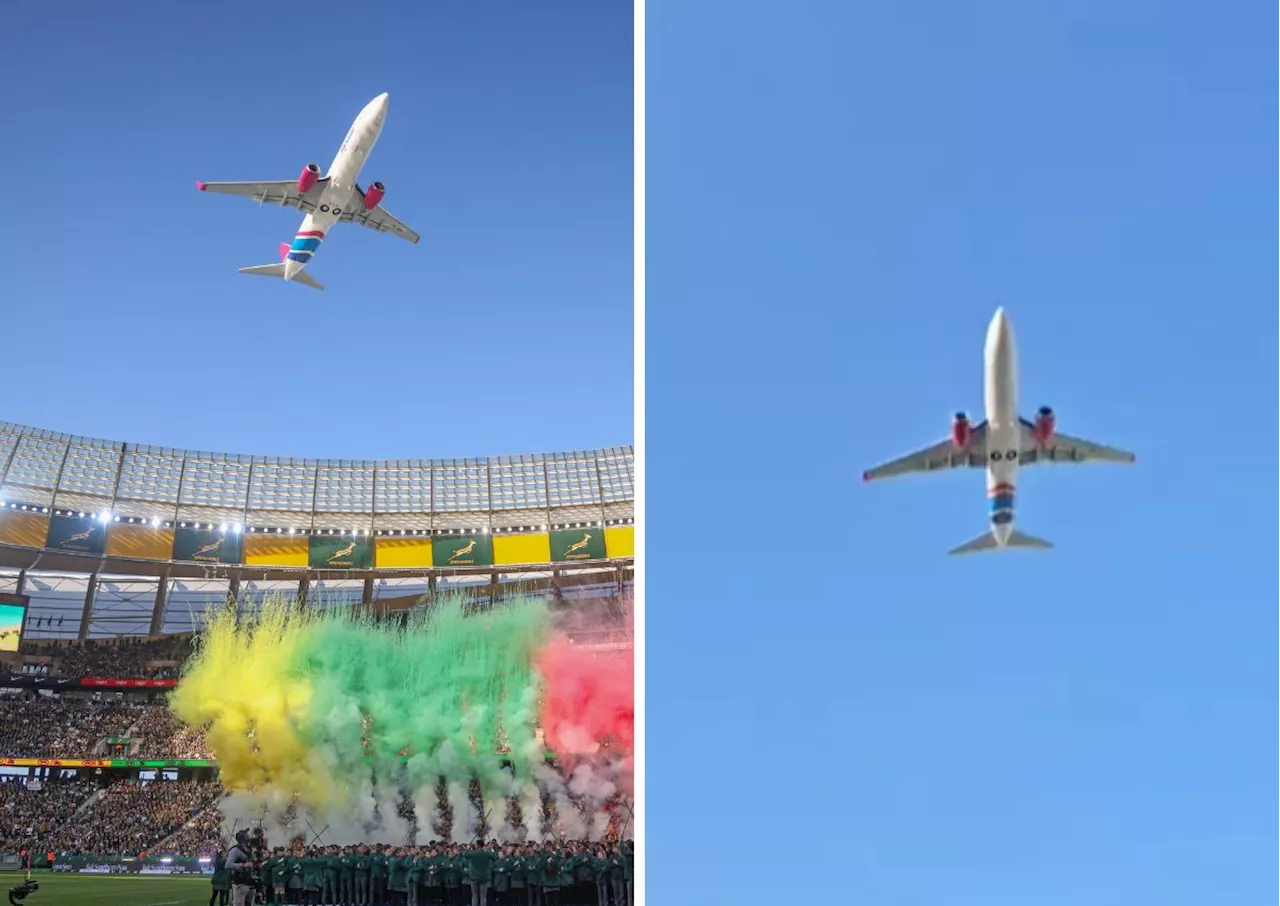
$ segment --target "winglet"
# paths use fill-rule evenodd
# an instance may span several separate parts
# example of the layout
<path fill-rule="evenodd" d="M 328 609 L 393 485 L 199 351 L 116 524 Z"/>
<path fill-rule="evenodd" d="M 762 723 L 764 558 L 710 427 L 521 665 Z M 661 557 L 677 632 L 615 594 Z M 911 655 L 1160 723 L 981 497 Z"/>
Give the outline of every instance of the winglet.
<path fill-rule="evenodd" d="M 282 241 L 279 246 L 279 252 L 282 262 L 286 258 L 291 248 L 290 244 Z"/>
<path fill-rule="evenodd" d="M 871 480 L 871 473 L 868 471 L 864 471 L 862 474 L 862 481 L 867 482 Z"/>
<path fill-rule="evenodd" d="M 206 184 L 202 181 L 196 180 L 196 185 L 199 191 L 206 191 Z"/>
<path fill-rule="evenodd" d="M 421 237 L 420 236 L 414 239 L 414 244 L 418 244 L 419 242 Z"/>

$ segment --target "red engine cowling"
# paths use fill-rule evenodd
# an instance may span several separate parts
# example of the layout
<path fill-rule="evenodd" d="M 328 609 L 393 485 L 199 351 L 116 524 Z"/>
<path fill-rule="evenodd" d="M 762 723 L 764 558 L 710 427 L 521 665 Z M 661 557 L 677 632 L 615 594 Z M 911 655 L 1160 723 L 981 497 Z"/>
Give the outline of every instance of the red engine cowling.
<path fill-rule="evenodd" d="M 303 170 L 299 178 L 297 186 L 300 193 L 304 194 L 310 191 L 316 184 L 320 177 L 320 169 L 318 165 L 314 163 L 309 163 Z"/>
<path fill-rule="evenodd" d="M 1047 445 L 1053 438 L 1056 422 L 1054 414 L 1050 408 L 1046 406 L 1039 409 L 1033 424 L 1033 435 L 1036 442 L 1042 446 Z"/>
<path fill-rule="evenodd" d="M 385 195 L 385 185 L 380 182 L 374 182 L 368 188 L 365 193 L 364 200 L 364 207 L 370 211 L 377 207 Z"/>
<path fill-rule="evenodd" d="M 958 449 L 963 450 L 968 448 L 972 437 L 972 427 L 965 413 L 961 412 L 956 414 L 953 420 L 951 434 L 952 444 Z"/>

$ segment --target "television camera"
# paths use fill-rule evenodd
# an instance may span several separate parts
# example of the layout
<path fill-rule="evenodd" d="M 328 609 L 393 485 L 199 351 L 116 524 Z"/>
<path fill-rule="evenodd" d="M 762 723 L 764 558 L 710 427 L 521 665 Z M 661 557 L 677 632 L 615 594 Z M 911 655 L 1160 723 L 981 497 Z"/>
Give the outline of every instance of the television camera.
<path fill-rule="evenodd" d="M 9 888 L 8 899 L 11 906 L 19 906 L 20 902 L 26 898 L 29 894 L 39 889 L 38 882 L 31 880 L 27 880 L 23 884 Z"/>

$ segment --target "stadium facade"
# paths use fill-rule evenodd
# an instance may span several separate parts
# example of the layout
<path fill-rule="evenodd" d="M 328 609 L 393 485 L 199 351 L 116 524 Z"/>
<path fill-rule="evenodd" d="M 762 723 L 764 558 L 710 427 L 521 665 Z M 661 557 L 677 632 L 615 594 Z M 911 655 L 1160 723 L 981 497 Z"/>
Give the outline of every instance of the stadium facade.
<path fill-rule="evenodd" d="M 325 460 L 192 451 L 75 436 L 0 421 L 0 592 L 28 599 L 23 642 L 79 641 L 117 636 L 153 636 L 199 630 L 204 613 L 232 598 L 247 606 L 271 594 L 297 595 L 311 606 L 339 606 L 367 602 L 409 601 L 431 591 L 467 589 L 496 598 L 517 589 L 548 588 L 561 597 L 594 597 L 621 592 L 632 582 L 634 525 L 633 452 L 631 447 L 471 459 Z"/>

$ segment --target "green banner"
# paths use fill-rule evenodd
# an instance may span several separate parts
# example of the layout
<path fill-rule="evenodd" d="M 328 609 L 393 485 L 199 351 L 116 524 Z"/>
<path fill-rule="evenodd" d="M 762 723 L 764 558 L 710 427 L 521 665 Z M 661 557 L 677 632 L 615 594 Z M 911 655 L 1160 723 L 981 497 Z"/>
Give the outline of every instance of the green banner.
<path fill-rule="evenodd" d="M 493 565 L 492 537 L 487 534 L 471 535 L 436 537 L 432 539 L 432 562 L 434 567 L 467 566 L 488 566 Z"/>
<path fill-rule="evenodd" d="M 586 560 L 602 560 L 607 558 L 604 531 L 600 527 L 577 530 L 555 530 L 550 533 L 551 558 L 553 562 L 568 562 Z"/>
<path fill-rule="evenodd" d="M 238 564 L 242 562 L 242 536 L 231 533 L 223 533 L 213 529 L 179 528 L 175 529 L 172 556 L 175 561 L 187 561 L 230 564 Z"/>
<path fill-rule="evenodd" d="M 310 537 L 309 552 L 309 566 L 314 569 L 371 569 L 374 561 L 372 538 L 366 537 L 314 535 Z"/>
<path fill-rule="evenodd" d="M 105 550 L 106 526 L 90 514 L 84 517 L 60 515 L 51 516 L 45 547 L 49 550 L 83 552 L 102 556 Z"/>

